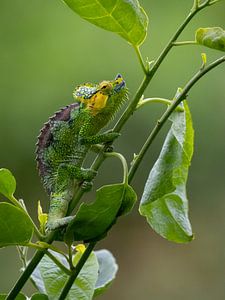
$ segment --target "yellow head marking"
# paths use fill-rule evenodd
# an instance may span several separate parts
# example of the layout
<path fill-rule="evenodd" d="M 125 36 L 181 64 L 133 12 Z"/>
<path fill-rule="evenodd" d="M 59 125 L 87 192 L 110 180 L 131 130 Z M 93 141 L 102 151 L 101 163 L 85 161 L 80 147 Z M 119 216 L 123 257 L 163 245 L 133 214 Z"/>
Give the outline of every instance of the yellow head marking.
<path fill-rule="evenodd" d="M 99 86 L 99 92 L 100 90 L 102 94 L 109 94 L 113 88 L 112 83 L 108 81 L 104 81 L 100 83 Z"/>
<path fill-rule="evenodd" d="M 108 95 L 104 94 L 100 91 L 97 92 L 97 93 L 92 96 L 90 100 L 88 100 L 88 104 L 87 105 L 88 109 L 92 110 L 94 112 L 92 113 L 97 113 L 106 106 L 107 98 L 108 100 Z"/>

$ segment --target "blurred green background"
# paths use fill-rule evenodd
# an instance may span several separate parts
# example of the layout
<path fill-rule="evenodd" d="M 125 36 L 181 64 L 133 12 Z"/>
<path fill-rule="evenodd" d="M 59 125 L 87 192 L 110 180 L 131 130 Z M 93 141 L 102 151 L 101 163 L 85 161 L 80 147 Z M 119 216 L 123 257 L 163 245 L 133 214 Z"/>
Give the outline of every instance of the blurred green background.
<path fill-rule="evenodd" d="M 0 7 L 0 138 L 1 142 L 0 155 L 0 166 L 10 169 L 17 179 L 17 197 L 23 197 L 36 222 L 37 200 L 41 199 L 44 209 L 48 208 L 48 199 L 37 175 L 34 152 L 36 140 L 39 130 L 50 115 L 61 107 L 72 102 L 72 91 L 77 84 L 85 82 L 96 82 L 106 79 L 111 79 L 119 72 L 125 77 L 131 98 L 143 78 L 143 74 L 134 52 L 128 43 L 118 36 L 100 29 L 82 20 L 59 0 L 0 0 Z M 181 300 L 198 300 L 225 299 L 225 134 L 225 64 L 214 70 L 202 79 L 200 83 L 191 90 L 188 99 L 192 111 L 196 137 L 194 158 L 190 171 L 188 186 L 188 193 L 190 201 L 190 215 L 196 239 L 188 245 L 178 245 L 167 241 L 158 236 L 138 213 L 136 208 L 127 218 L 121 218 L 105 240 L 99 244 L 99 248 L 107 248 L 113 252 L 120 267 L 116 280 L 108 292 L 98 299 L 149 300 Z M 178 86 L 183 86 L 201 64 L 200 52 L 207 52 L 208 62 L 223 54 L 200 46 L 175 47 L 164 62 L 145 94 L 149 97 L 159 96 L 169 98 L 173 96 Z M 192 0 L 155 1 L 151 0 L 140 0 L 150 18 L 148 36 L 142 48 L 143 56 L 151 60 L 155 59 L 171 35 L 184 18 L 192 4 Z M 129 121 L 124 128 L 122 137 L 116 142 L 116 149 L 125 155 L 130 163 L 133 153 L 137 153 L 158 118 L 165 108 L 157 105 L 152 105 L 137 112 Z M 197 27 L 224 26 L 225 16 L 225 2 L 222 1 L 216 5 L 201 12 L 191 23 L 179 40 L 192 40 Z M 11 288 L 19 274 L 20 263 L 14 247 L 0 250 L 0 292 L 6 292 Z M 152 146 L 136 175 L 133 185 L 140 198 L 147 175 L 158 155 L 168 127 L 166 126 Z M 121 165 L 114 160 L 106 160 L 96 181 L 95 186 L 118 181 L 122 177 Z M 30 283 L 24 290 L 29 296 L 34 291 Z M 85 196 L 93 199 L 94 193 Z"/>

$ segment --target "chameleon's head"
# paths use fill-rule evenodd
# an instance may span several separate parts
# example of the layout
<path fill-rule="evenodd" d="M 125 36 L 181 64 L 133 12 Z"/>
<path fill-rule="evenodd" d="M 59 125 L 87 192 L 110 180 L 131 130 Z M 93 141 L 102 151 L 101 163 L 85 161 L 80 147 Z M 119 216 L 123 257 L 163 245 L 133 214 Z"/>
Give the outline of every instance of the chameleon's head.
<path fill-rule="evenodd" d="M 122 74 L 118 74 L 114 80 L 110 81 L 104 81 L 99 84 L 98 91 L 101 92 L 101 93 L 109 96 L 116 93 L 119 93 L 121 89 L 123 89 L 125 86 L 125 82 L 121 75 Z"/>
<path fill-rule="evenodd" d="M 112 113 L 117 111 L 119 108 L 127 98 L 127 90 L 125 87 L 125 82 L 121 75 L 119 73 L 114 80 L 110 81 L 103 81 L 97 85 L 97 87 L 96 91 L 90 98 L 87 102 L 87 109 L 92 110 L 95 114 L 103 111 L 107 111 L 107 112 L 112 110 Z"/>

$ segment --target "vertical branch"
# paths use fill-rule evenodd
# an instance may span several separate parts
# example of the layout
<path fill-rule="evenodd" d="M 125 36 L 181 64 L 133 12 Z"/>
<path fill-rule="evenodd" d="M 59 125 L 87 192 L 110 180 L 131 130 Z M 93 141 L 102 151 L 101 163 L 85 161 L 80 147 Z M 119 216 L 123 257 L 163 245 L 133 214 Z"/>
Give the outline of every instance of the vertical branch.
<path fill-rule="evenodd" d="M 90 255 L 96 244 L 96 242 L 91 242 L 86 249 L 80 259 L 71 275 L 65 285 L 60 296 L 59 296 L 58 300 L 64 300 L 68 294 L 75 280 L 79 274 L 82 268 Z"/>

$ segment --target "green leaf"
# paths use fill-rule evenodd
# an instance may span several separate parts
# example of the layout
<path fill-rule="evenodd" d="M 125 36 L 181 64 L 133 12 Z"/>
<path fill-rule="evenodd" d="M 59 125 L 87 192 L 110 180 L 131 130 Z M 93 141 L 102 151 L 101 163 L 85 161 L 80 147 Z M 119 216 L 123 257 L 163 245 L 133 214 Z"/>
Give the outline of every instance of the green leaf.
<path fill-rule="evenodd" d="M 95 291 L 94 296 L 97 296 L 103 293 L 111 284 L 115 278 L 116 274 L 118 270 L 118 266 L 112 254 L 107 250 L 103 249 L 103 250 L 94 251 L 97 257 L 99 266 L 98 279 L 95 286 Z"/>
<path fill-rule="evenodd" d="M 39 294 L 35 293 L 37 294 L 33 294 L 31 298 L 31 300 L 49 300 L 48 296 L 44 294 Z"/>
<path fill-rule="evenodd" d="M 38 218 L 40 225 L 40 230 L 43 235 L 45 232 L 45 227 L 47 222 L 48 216 L 48 214 L 44 213 L 43 214 L 42 208 L 39 200 L 38 203 Z"/>
<path fill-rule="evenodd" d="M 199 28 L 196 32 L 195 36 L 196 40 L 196 42 L 207 47 L 215 49 L 222 51 L 225 51 L 225 30 L 219 27 L 214 27 L 210 28 Z"/>
<path fill-rule="evenodd" d="M 188 173 L 188 169 L 190 165 L 193 152 L 193 130 L 190 112 L 186 102 L 184 104 L 185 112 L 174 112 L 171 117 L 172 125 L 167 136 L 158 159 L 152 169 L 147 180 L 139 209 L 141 214 L 146 217 L 148 222 L 155 231 L 166 239 L 179 243 L 185 243 L 191 241 L 193 237 L 191 226 L 188 217 L 188 201 L 186 197 L 186 184 Z"/>
<path fill-rule="evenodd" d="M 33 226 L 30 220 L 24 211 L 8 203 L 3 202 L 1 203 L 0 204 L 0 247 L 8 246 L 13 245 L 26 245 L 30 240 L 32 236 L 33 232 Z"/>
<path fill-rule="evenodd" d="M 0 171 L 0 193 L 4 195 L 4 196 L 10 200 L 11 200 L 16 189 L 16 181 L 14 177 L 11 172 L 7 169 L 1 168 Z"/>
<path fill-rule="evenodd" d="M 21 293 L 17 295 L 15 299 L 16 300 L 26 300 L 27 299 L 26 296 L 25 296 Z M 0 300 L 2 300 L 6 299 L 7 295 L 8 294 L 0 294 Z"/>
<path fill-rule="evenodd" d="M 50 300 L 58 299 L 61 292 L 65 284 L 68 279 L 68 275 L 63 272 L 49 257 L 45 255 L 31 276 L 37 287 L 41 293 L 46 293 Z M 98 270 L 99 268 L 97 259 L 95 254 L 92 252 L 79 274 L 72 287 L 66 299 L 69 300 L 91 300 L 93 296 L 96 282 L 98 277 Z M 68 264 L 65 258 L 60 254 L 53 252 L 54 256 L 64 265 L 68 268 Z M 74 256 L 73 261 L 78 261 L 83 253 L 79 252 Z"/>
<path fill-rule="evenodd" d="M 97 26 L 109 31 L 115 32 L 121 36 L 126 40 L 133 45 L 137 46 L 144 42 L 147 32 L 148 18 L 143 8 L 142 8 L 137 0 L 63 0 L 67 5 L 82 18 Z"/>
<path fill-rule="evenodd" d="M 74 236 L 74 240 L 79 241 L 81 240 L 88 241 L 95 239 L 99 239 L 112 225 L 115 221 L 119 210 L 122 203 L 125 190 L 125 185 L 121 183 L 121 184 L 108 185 L 104 186 L 97 190 L 96 195 L 96 201 L 92 203 L 88 204 L 82 203 L 73 221 L 69 224 L 66 235 L 70 236 L 72 231 Z"/>
<path fill-rule="evenodd" d="M 128 214 L 133 208 L 137 200 L 137 196 L 134 190 L 133 189 L 130 185 L 125 185 L 125 192 L 124 194 L 122 203 L 117 216 L 120 216 Z"/>

